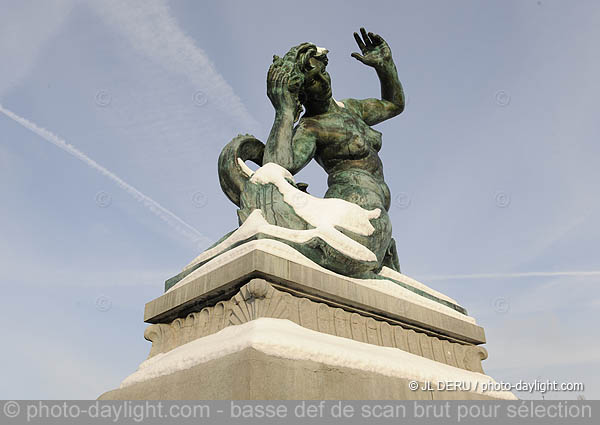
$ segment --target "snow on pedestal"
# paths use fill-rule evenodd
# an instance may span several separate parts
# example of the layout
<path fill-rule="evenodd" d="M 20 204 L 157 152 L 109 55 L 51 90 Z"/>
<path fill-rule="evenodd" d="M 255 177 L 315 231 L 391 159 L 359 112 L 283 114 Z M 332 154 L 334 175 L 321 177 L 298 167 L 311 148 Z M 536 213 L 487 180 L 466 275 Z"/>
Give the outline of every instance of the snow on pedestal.
<path fill-rule="evenodd" d="M 512 400 L 516 399 L 512 393 L 492 391 L 484 393 L 483 389 L 496 381 L 486 375 L 468 371 L 447 365 L 394 348 L 377 346 L 319 332 L 304 328 L 288 320 L 261 318 L 241 325 L 227 327 L 217 333 L 193 341 L 165 353 L 154 356 L 141 364 L 138 370 L 123 381 L 120 388 L 122 389 L 132 385 L 191 368 L 197 365 L 251 348 L 273 357 L 295 360 L 308 360 L 335 367 L 342 367 L 421 382 L 461 382 L 473 392 L 500 399 Z"/>

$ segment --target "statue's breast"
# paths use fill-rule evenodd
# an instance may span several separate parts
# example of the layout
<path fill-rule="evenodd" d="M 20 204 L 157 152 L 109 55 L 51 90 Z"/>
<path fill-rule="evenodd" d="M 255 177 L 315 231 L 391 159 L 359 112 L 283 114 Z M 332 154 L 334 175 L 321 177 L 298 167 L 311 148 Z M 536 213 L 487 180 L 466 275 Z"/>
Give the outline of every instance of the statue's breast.
<path fill-rule="evenodd" d="M 375 151 L 379 152 L 382 146 L 382 133 L 378 131 L 373 129 L 365 124 L 364 124 L 367 128 L 367 137 L 369 141 L 371 146 Z"/>
<path fill-rule="evenodd" d="M 381 133 L 372 129 L 357 116 L 350 113 L 345 113 L 321 120 L 321 130 L 319 140 L 319 148 L 321 155 L 325 160 L 343 159 L 351 159 L 355 160 L 367 157 L 374 152 L 378 152 L 381 148 Z"/>

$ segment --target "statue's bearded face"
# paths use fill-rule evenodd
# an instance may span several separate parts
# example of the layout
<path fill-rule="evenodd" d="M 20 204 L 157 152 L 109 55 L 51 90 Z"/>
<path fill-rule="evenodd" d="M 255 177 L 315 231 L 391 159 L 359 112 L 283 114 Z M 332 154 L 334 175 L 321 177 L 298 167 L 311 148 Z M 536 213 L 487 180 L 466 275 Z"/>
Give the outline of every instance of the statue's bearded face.
<path fill-rule="evenodd" d="M 305 73 L 304 88 L 304 92 L 307 101 L 314 101 L 323 102 L 328 100 L 332 97 L 331 80 L 330 76 L 326 70 L 326 63 L 318 58 L 312 57 L 309 61 L 311 68 Z"/>

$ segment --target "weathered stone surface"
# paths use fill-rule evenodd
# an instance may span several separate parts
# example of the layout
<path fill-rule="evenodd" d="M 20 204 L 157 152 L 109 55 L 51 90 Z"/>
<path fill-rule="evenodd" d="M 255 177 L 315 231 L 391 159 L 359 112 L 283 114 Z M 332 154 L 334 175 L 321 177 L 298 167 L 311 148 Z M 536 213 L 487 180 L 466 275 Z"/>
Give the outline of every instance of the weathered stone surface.
<path fill-rule="evenodd" d="M 303 327 L 321 333 L 373 345 L 375 349 L 399 350 L 427 359 L 429 366 L 422 370 L 437 370 L 437 363 L 472 378 L 474 372 L 486 380 L 481 363 L 487 356 L 486 349 L 477 345 L 485 340 L 482 329 L 471 321 L 462 320 L 356 283 L 349 278 L 334 275 L 257 249 L 218 264 L 148 304 L 146 308 L 146 320 L 154 322 L 143 335 L 152 342 L 149 359 L 161 353 L 175 353 L 174 349 L 202 338 L 209 338 L 232 326 L 248 324 L 262 318 L 285 319 Z M 234 353 L 225 353 L 184 370 L 177 370 L 106 393 L 100 399 L 402 399 L 487 399 L 489 395 L 467 392 L 453 393 L 409 391 L 407 379 L 355 367 L 322 363 L 319 355 L 308 360 L 293 360 L 280 355 L 267 354 L 249 347 Z M 417 361 L 415 356 L 400 363 L 410 375 L 412 361 Z M 160 363 L 164 357 L 156 357 Z"/>
<path fill-rule="evenodd" d="M 214 267 L 180 287 L 176 287 L 154 300 L 146 304 L 144 320 L 150 323 L 169 323 L 175 319 L 230 298 L 246 283 L 253 278 L 264 278 L 281 290 L 349 311 L 353 311 L 365 317 L 371 317 L 397 323 L 432 334 L 438 334 L 444 338 L 471 344 L 480 344 L 485 343 L 484 329 L 474 323 L 451 316 L 408 300 L 398 298 L 365 286 L 355 283 L 352 279 L 320 270 L 265 251 L 259 248 L 229 259 L 221 264 L 217 257 Z M 350 333 L 356 324 L 349 319 L 348 326 Z M 312 329 L 313 325 L 299 323 Z M 307 321 L 314 320 L 310 317 L 305 317 Z M 363 338 L 368 338 L 365 329 Z"/>
<path fill-rule="evenodd" d="M 171 374 L 102 394 L 99 400 L 174 399 L 223 399 L 244 400 L 267 399 L 308 399 L 315 400 L 328 399 L 363 400 L 373 399 L 434 400 L 456 399 L 465 400 L 488 400 L 493 398 L 483 394 L 473 392 L 409 391 L 409 379 L 396 378 L 365 371 L 327 365 L 312 361 L 298 361 L 269 356 L 251 348 Z"/>
<path fill-rule="evenodd" d="M 446 364 L 471 371 L 482 372 L 481 361 L 488 357 L 486 350 L 479 346 L 440 339 L 423 332 L 413 330 L 399 324 L 376 319 L 301 297 L 277 289 L 265 279 L 253 279 L 245 285 L 230 300 L 220 301 L 213 306 L 204 307 L 200 312 L 193 312 L 168 324 L 153 324 L 147 328 L 144 335 L 147 340 L 152 341 L 152 346 L 149 357 L 166 352 L 196 339 L 215 333 L 228 326 L 241 324 L 260 318 L 288 319 L 306 328 L 321 332 L 375 345 L 393 347 Z M 455 361 L 460 356 L 460 362 Z"/>

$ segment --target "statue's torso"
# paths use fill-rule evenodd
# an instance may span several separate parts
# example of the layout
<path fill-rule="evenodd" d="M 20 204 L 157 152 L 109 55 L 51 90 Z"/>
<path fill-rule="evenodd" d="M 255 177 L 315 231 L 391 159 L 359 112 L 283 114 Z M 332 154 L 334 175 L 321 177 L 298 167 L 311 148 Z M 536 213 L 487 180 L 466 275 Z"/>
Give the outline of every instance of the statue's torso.
<path fill-rule="evenodd" d="M 331 112 L 302 119 L 303 128 L 315 133 L 317 140 L 317 150 L 315 154 L 316 161 L 322 166 L 329 176 L 328 183 L 329 189 L 325 197 L 338 197 L 368 208 L 381 207 L 388 210 L 390 199 L 389 189 L 384 181 L 383 172 L 383 165 L 378 154 L 382 144 L 381 133 L 369 127 L 357 114 L 346 108 L 338 108 Z"/>

